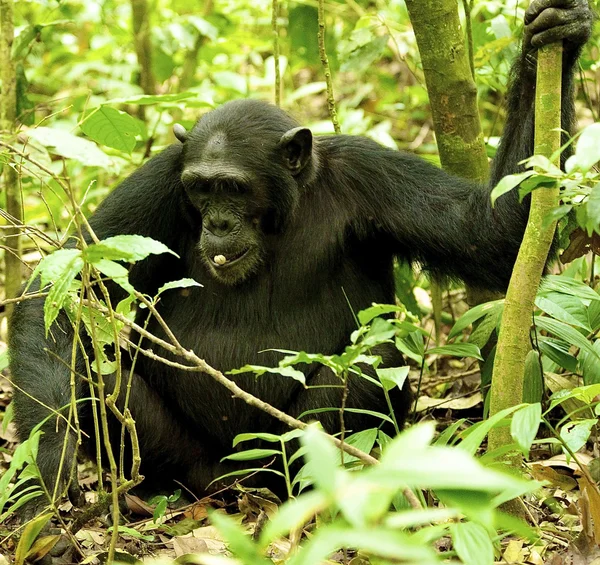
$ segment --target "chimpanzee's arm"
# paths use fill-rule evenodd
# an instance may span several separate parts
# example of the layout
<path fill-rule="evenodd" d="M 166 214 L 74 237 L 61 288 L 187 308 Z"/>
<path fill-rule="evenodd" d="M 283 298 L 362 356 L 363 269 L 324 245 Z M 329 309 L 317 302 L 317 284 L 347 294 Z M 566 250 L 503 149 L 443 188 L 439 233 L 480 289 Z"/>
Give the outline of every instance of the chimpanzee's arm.
<path fill-rule="evenodd" d="M 594 16 L 588 5 L 587 0 L 537 0 L 530 5 L 525 14 L 525 26 L 522 50 L 512 69 L 507 103 L 508 113 L 499 149 L 493 162 L 490 183 L 493 188 L 504 176 L 515 173 L 519 168 L 518 162 L 533 155 L 534 141 L 534 108 L 536 73 L 536 51 L 540 46 L 563 40 L 562 108 L 562 129 L 570 134 L 574 133 L 575 120 L 574 97 L 574 72 L 581 49 L 590 37 Z M 572 151 L 570 146 L 562 154 L 563 163 Z M 563 143 L 568 139 L 565 132 Z"/>
<path fill-rule="evenodd" d="M 525 37 L 522 54 L 514 66 L 509 95 L 509 113 L 501 144 L 494 162 L 490 187 L 482 187 L 449 175 L 409 154 L 385 150 L 366 140 L 352 137 L 342 137 L 319 140 L 325 156 L 321 173 L 328 183 L 336 182 L 341 187 L 359 236 L 370 237 L 375 223 L 378 244 L 388 244 L 400 256 L 421 262 L 433 273 L 458 277 L 473 285 L 505 291 L 519 247 L 527 217 L 527 205 L 519 205 L 515 191 L 499 198 L 492 210 L 488 191 L 503 177 L 519 169 L 519 162 L 533 154 L 535 75 L 535 49 L 542 45 L 559 40 L 564 41 L 562 114 L 564 130 L 571 131 L 574 124 L 573 93 L 573 73 L 581 45 L 589 38 L 593 18 L 585 0 L 537 0 L 527 11 Z"/>

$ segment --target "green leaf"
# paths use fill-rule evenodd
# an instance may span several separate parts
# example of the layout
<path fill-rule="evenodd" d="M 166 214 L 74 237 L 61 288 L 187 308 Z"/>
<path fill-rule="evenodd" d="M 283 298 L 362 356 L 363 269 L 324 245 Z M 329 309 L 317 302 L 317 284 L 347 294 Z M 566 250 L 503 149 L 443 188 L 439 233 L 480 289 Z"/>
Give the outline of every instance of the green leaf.
<path fill-rule="evenodd" d="M 258 565 L 272 565 L 271 561 L 266 560 L 260 553 L 258 545 L 254 543 L 241 527 L 234 519 L 223 512 L 213 511 L 208 514 L 212 523 L 225 538 L 229 545 L 229 549 L 233 554 L 241 559 L 243 563 L 250 563 Z"/>
<path fill-rule="evenodd" d="M 384 557 L 397 562 L 424 565 L 440 565 L 441 561 L 431 548 L 401 532 L 394 530 L 387 530 L 382 527 L 372 528 L 353 528 L 336 524 L 332 524 L 327 527 L 317 529 L 316 533 L 299 550 L 287 563 L 287 565 L 314 565 L 326 562 L 327 558 L 341 547 L 357 549 L 368 554 Z"/>
<path fill-rule="evenodd" d="M 535 171 L 530 170 L 522 173 L 508 175 L 502 178 L 498 184 L 492 191 L 490 197 L 491 197 L 492 207 L 498 198 L 516 187 L 524 180 L 535 174 Z"/>
<path fill-rule="evenodd" d="M 535 438 L 540 425 L 542 409 L 540 403 L 536 403 L 527 405 L 515 412 L 513 415 L 511 423 L 511 434 L 513 438 L 523 452 L 526 458 L 529 457 L 529 452 L 531 445 Z"/>
<path fill-rule="evenodd" d="M 560 437 L 571 450 L 571 451 L 575 453 L 581 449 L 587 442 L 589 440 L 592 428 L 597 424 L 597 419 L 587 419 L 585 420 L 579 420 L 575 422 L 569 422 L 562 427 L 560 431 Z"/>
<path fill-rule="evenodd" d="M 403 387 L 410 370 L 410 366 L 405 366 L 401 367 L 376 369 L 377 375 L 386 391 L 390 390 L 397 386 L 400 390 Z"/>
<path fill-rule="evenodd" d="M 537 402 L 541 402 L 543 397 L 544 383 L 543 371 L 542 370 L 539 353 L 532 350 L 528 352 L 525 361 L 524 385 L 523 390 L 523 402 L 532 404 Z"/>
<path fill-rule="evenodd" d="M 458 343 L 454 344 L 450 344 L 438 347 L 431 348 L 426 351 L 427 354 L 435 354 L 462 357 L 470 357 L 483 360 L 478 346 L 472 343 Z"/>
<path fill-rule="evenodd" d="M 589 355 L 586 351 L 581 351 L 578 357 L 579 364 L 583 375 L 583 380 L 585 385 L 600 384 L 600 364 L 595 356 Z M 596 340 L 593 344 L 593 348 L 600 357 L 600 340 Z"/>
<path fill-rule="evenodd" d="M 587 200 L 587 216 L 592 222 L 596 222 L 592 226 L 595 231 L 599 231 L 598 228 L 600 224 L 600 183 L 597 183 L 593 188 Z"/>
<path fill-rule="evenodd" d="M 94 267 L 104 275 L 111 279 L 125 290 L 129 294 L 133 294 L 135 290 L 128 280 L 128 270 L 123 266 L 113 261 L 106 259 L 99 259 L 93 263 Z"/>
<path fill-rule="evenodd" d="M 233 447 L 237 446 L 240 443 L 256 439 L 273 443 L 281 441 L 281 436 L 273 434 L 265 433 L 244 433 L 236 435 L 233 441 Z"/>
<path fill-rule="evenodd" d="M 184 278 L 179 280 L 169 282 L 159 288 L 157 295 L 159 295 L 167 290 L 178 288 L 199 287 L 203 287 L 203 285 L 194 280 L 190 278 Z"/>
<path fill-rule="evenodd" d="M 306 379 L 304 373 L 289 366 L 283 367 L 268 367 L 253 365 L 246 365 L 240 368 L 228 371 L 227 374 L 235 375 L 249 372 L 254 373 L 258 378 L 266 373 L 275 374 L 293 379 L 305 385 Z"/>
<path fill-rule="evenodd" d="M 273 449 L 251 449 L 231 454 L 221 459 L 221 461 L 227 460 L 242 461 L 247 461 L 260 459 L 276 455 L 281 457 L 281 451 Z"/>
<path fill-rule="evenodd" d="M 371 40 L 358 46 L 353 40 L 356 32 L 362 33 L 366 29 L 362 29 L 353 31 L 351 35 L 351 50 L 343 55 L 344 60 L 339 68 L 343 72 L 353 71 L 356 72 L 363 72 L 377 60 L 381 58 L 389 40 L 389 35 L 383 35 L 375 37 L 371 34 Z"/>
<path fill-rule="evenodd" d="M 581 298 L 574 296 L 556 292 L 551 292 L 544 295 L 538 295 L 535 300 L 536 306 L 554 318 L 564 323 L 577 326 L 582 328 L 589 332 L 593 331 L 589 326 L 589 320 L 586 307 Z"/>
<path fill-rule="evenodd" d="M 98 243 L 89 245 L 84 251 L 84 256 L 89 262 L 94 263 L 101 259 L 120 260 L 131 262 L 139 261 L 151 254 L 156 254 L 169 253 L 178 256 L 162 243 L 151 238 L 138 235 L 119 235 L 102 240 Z"/>
<path fill-rule="evenodd" d="M 52 513 L 40 515 L 27 523 L 21 535 L 15 554 L 15 565 L 24 565 L 28 553 L 40 532 L 50 519 L 52 517 Z"/>
<path fill-rule="evenodd" d="M 313 491 L 304 494 L 295 499 L 292 499 L 280 506 L 276 515 L 268 521 L 260 536 L 259 544 L 262 548 L 266 548 L 269 544 L 291 531 L 296 529 L 307 523 L 312 517 L 320 512 L 328 504 L 328 499 L 325 494 L 319 491 Z"/>
<path fill-rule="evenodd" d="M 66 131 L 60 129 L 47 127 L 38 127 L 28 131 L 28 135 L 47 148 L 51 153 L 79 161 L 83 165 L 100 167 L 104 169 L 110 169 L 113 164 L 110 158 L 98 148 L 96 144 L 86 139 L 74 135 Z"/>
<path fill-rule="evenodd" d="M 127 113 L 116 109 L 110 106 L 102 105 L 85 115 L 80 125 L 81 129 L 85 134 L 96 142 L 130 154 L 136 145 L 136 136 L 141 135 L 140 126 L 137 120 Z"/>
<path fill-rule="evenodd" d="M 499 412 L 487 419 L 472 426 L 461 435 L 465 438 L 457 445 L 463 450 L 472 455 L 474 455 L 490 430 L 501 422 L 505 418 L 524 405 L 519 405 L 507 408 Z"/>
<path fill-rule="evenodd" d="M 537 339 L 540 351 L 551 360 L 569 371 L 573 372 L 577 372 L 577 359 L 569 354 L 569 344 L 559 340 L 538 335 Z"/>
<path fill-rule="evenodd" d="M 595 123 L 586 127 L 581 133 L 577 142 L 575 153 L 575 160 L 581 170 L 586 171 L 590 170 L 596 162 L 600 160 L 600 123 Z"/>
<path fill-rule="evenodd" d="M 399 312 L 403 312 L 406 310 L 402 307 L 393 305 L 385 304 L 373 304 L 372 306 L 363 310 L 358 313 L 358 319 L 361 325 L 365 325 L 375 318 L 382 316 L 382 315 Z"/>
<path fill-rule="evenodd" d="M 84 266 L 84 260 L 79 256 L 74 256 L 66 266 L 64 272 L 52 286 L 44 302 L 44 321 L 46 336 L 48 335 L 49 328 L 55 320 L 58 314 L 63 307 L 67 298 L 71 285 Z"/>
<path fill-rule="evenodd" d="M 31 282 L 39 273 L 42 288 L 48 284 L 59 280 L 74 258 L 81 256 L 81 251 L 77 249 L 60 249 L 43 258 L 36 267 L 30 279 Z"/>
<path fill-rule="evenodd" d="M 598 363 L 600 360 L 600 355 L 593 348 L 588 340 L 579 332 L 567 324 L 551 318 L 540 316 L 535 316 L 535 325 L 539 328 L 547 331 L 555 335 L 565 341 L 566 343 L 574 345 L 585 351 L 595 357 Z"/>
<path fill-rule="evenodd" d="M 449 334 L 448 339 L 455 337 L 470 325 L 482 317 L 502 310 L 505 301 L 502 299 L 481 304 L 469 310 L 462 316 L 457 321 L 454 325 Z"/>
<path fill-rule="evenodd" d="M 301 440 L 302 444 L 306 449 L 305 459 L 307 463 L 307 471 L 319 490 L 328 495 L 333 495 L 337 485 L 337 478 L 339 474 L 343 472 L 337 465 L 337 450 L 328 437 L 311 424 L 306 430 Z"/>
<path fill-rule="evenodd" d="M 385 414 L 378 412 L 370 410 L 354 408 L 350 408 L 346 407 L 344 411 L 346 412 L 373 416 L 373 417 L 393 424 L 393 420 Z M 328 412 L 339 412 L 340 408 L 338 407 L 328 407 L 324 408 L 320 408 L 307 410 L 301 413 L 298 417 L 298 419 L 302 419 L 310 415 L 314 414 L 318 414 Z"/>
<path fill-rule="evenodd" d="M 553 275 L 547 275 L 542 279 L 538 295 L 544 296 L 553 291 L 575 296 L 585 300 L 600 301 L 600 295 L 587 285 L 579 281 L 565 276 Z"/>
<path fill-rule="evenodd" d="M 450 528 L 454 549 L 464 565 L 493 565 L 494 561 L 494 550 L 492 542 L 488 533 L 484 527 L 479 524 L 471 522 L 460 523 L 452 524 Z"/>
<path fill-rule="evenodd" d="M 343 442 L 360 450 L 365 453 L 369 454 L 373 448 L 378 434 L 378 428 L 370 428 L 353 434 L 346 438 Z M 358 458 L 345 453 L 344 452 L 343 459 L 345 465 L 359 460 Z M 341 451 L 338 450 L 338 461 L 341 465 Z"/>

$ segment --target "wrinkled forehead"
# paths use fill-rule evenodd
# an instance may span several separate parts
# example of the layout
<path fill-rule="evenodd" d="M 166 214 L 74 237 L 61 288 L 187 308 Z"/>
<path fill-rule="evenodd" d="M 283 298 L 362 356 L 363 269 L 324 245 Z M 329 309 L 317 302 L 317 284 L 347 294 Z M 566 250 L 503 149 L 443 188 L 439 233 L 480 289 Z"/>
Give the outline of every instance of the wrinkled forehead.
<path fill-rule="evenodd" d="M 182 176 L 182 180 L 206 182 L 214 180 L 225 179 L 235 181 L 241 184 L 251 184 L 257 180 L 257 176 L 255 172 L 260 164 L 262 151 L 256 148 L 249 139 L 242 139 L 231 136 L 222 131 L 213 132 L 203 131 L 199 127 L 193 137 L 186 142 Z"/>

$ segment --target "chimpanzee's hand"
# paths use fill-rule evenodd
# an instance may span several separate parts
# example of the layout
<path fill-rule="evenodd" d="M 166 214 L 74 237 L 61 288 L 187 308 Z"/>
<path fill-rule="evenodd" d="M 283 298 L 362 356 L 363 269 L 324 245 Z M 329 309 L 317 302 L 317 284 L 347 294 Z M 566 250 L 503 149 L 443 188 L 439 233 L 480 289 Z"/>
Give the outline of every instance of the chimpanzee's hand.
<path fill-rule="evenodd" d="M 587 42 L 591 35 L 593 25 L 594 15 L 588 4 L 587 0 L 533 0 L 527 9 L 524 16 L 525 27 L 524 31 L 523 52 L 526 55 L 542 46 L 563 40 L 565 51 L 577 50 L 581 46 Z"/>

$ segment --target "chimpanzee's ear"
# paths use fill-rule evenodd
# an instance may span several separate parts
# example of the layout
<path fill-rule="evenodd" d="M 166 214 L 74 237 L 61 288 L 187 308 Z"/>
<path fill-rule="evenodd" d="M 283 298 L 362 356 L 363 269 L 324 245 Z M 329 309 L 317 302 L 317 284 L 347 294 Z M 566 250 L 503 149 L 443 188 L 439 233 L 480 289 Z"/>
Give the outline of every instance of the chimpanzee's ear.
<path fill-rule="evenodd" d="M 173 125 L 173 132 L 176 138 L 183 144 L 186 140 L 187 136 L 187 132 L 185 128 L 181 124 L 177 123 Z"/>
<path fill-rule="evenodd" d="M 293 175 L 299 174 L 310 160 L 312 153 L 313 139 L 311 131 L 307 128 L 303 127 L 297 127 L 286 132 L 281 138 L 279 145 L 281 149 L 284 162 Z"/>

